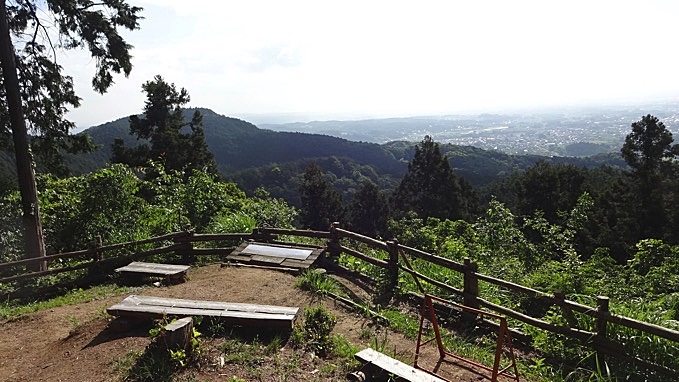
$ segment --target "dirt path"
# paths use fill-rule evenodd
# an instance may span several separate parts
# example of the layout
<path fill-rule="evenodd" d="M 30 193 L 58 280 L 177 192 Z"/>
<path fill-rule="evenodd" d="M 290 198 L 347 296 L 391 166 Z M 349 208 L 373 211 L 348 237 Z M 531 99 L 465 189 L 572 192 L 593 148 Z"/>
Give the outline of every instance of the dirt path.
<path fill-rule="evenodd" d="M 119 381 L 124 379 L 116 367 L 130 351 L 141 351 L 149 344 L 148 327 L 141 325 L 121 331 L 110 328 L 111 319 L 104 310 L 126 296 L 121 295 L 98 299 L 87 303 L 61 307 L 26 315 L 14 320 L 0 323 L 0 380 L 9 382 L 28 381 Z M 386 343 L 389 350 L 398 354 L 399 358 L 412 360 L 414 341 L 396 333 L 375 333 L 372 338 L 367 338 L 366 333 L 373 329 L 369 321 L 334 302 L 294 288 L 295 276 L 279 272 L 256 269 L 231 267 L 221 268 L 216 264 L 191 270 L 188 282 L 178 285 L 158 287 L 145 287 L 136 293 L 153 296 L 304 307 L 322 303 L 339 318 L 334 332 L 341 334 L 351 343 L 367 346 L 376 338 Z M 454 367 L 447 377 L 454 381 L 479 381 L 479 375 Z M 200 380 L 228 380 L 227 373 L 200 374 Z M 312 374 L 305 378 L 303 373 L 315 371 L 298 370 L 298 378 L 311 380 Z"/>

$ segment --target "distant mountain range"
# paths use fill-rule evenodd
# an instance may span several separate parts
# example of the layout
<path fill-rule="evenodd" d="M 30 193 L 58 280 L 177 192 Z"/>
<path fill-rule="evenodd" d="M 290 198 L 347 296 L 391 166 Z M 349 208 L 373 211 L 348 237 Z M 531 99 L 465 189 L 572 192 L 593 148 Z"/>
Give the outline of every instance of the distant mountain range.
<path fill-rule="evenodd" d="M 215 158 L 220 173 L 226 178 L 237 182 L 248 192 L 260 186 L 266 188 L 275 196 L 284 197 L 289 200 L 295 198 L 304 168 L 310 161 L 315 161 L 327 172 L 329 181 L 346 194 L 352 193 L 365 179 L 369 179 L 386 189 L 394 188 L 405 172 L 414 152 L 414 147 L 422 138 L 412 141 L 398 141 L 382 144 L 354 141 L 327 135 L 278 131 L 263 129 L 245 121 L 220 115 L 209 109 L 197 109 L 202 113 L 206 141 Z M 475 185 L 486 184 L 519 170 L 525 169 L 540 159 L 556 163 L 571 163 L 586 167 L 593 167 L 604 163 L 625 166 L 618 155 L 601 155 L 597 157 L 581 158 L 548 157 L 533 155 L 512 155 L 466 146 L 442 144 L 440 149 L 448 155 L 455 172 Z M 111 155 L 111 144 L 115 138 L 122 138 L 128 146 L 137 145 L 137 139 L 129 134 L 128 117 L 86 129 L 99 147 L 94 153 L 67 157 L 68 165 L 76 175 L 91 172 L 106 165 Z M 11 156 L 3 154 L 0 158 L 0 170 L 12 169 Z M 184 116 L 191 116 L 196 109 L 187 109 Z M 391 120 L 383 120 L 387 127 Z"/>
<path fill-rule="evenodd" d="M 382 144 L 393 141 L 419 141 L 426 135 L 432 136 L 436 142 L 500 151 L 509 154 L 530 154 L 548 156 L 588 156 L 605 153 L 619 152 L 625 137 L 631 130 L 631 124 L 647 114 L 657 116 L 674 134 L 679 133 L 679 106 L 675 103 L 658 103 L 654 104 L 626 106 L 597 106 L 535 111 L 469 115 L 450 115 L 354 120 L 331 120 L 274 124 L 261 124 L 260 127 L 277 131 L 290 131 L 330 135 L 356 141 L 362 141 Z"/>

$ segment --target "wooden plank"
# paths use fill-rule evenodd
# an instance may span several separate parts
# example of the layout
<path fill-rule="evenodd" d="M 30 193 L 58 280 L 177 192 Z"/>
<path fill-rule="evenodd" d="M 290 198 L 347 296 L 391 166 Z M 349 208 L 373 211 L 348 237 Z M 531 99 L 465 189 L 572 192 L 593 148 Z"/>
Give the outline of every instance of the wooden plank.
<path fill-rule="evenodd" d="M 227 256 L 227 259 L 232 260 L 240 261 L 244 261 L 248 262 L 251 260 L 251 256 L 236 254 L 232 253 Z"/>
<path fill-rule="evenodd" d="M 264 255 L 254 255 L 251 257 L 251 261 L 256 262 L 266 263 L 277 264 L 281 264 L 285 259 L 285 257 L 276 257 Z"/>
<path fill-rule="evenodd" d="M 114 271 L 119 272 L 142 273 L 148 274 L 165 275 L 175 275 L 179 274 L 184 273 L 191 267 L 187 265 L 178 265 L 154 263 L 132 262 L 126 266 L 118 268 Z"/>
<path fill-rule="evenodd" d="M 161 307 L 147 306 L 129 306 L 115 305 L 107 309 L 107 313 L 113 316 L 144 318 L 161 318 L 169 316 L 177 316 L 181 317 L 196 316 L 206 316 L 218 318 L 226 324 L 256 327 L 278 327 L 291 328 L 296 316 L 289 315 L 267 314 L 261 313 L 239 312 L 182 308 Z"/>
<path fill-rule="evenodd" d="M 287 235 L 294 236 L 310 237 L 315 238 L 330 239 L 333 237 L 330 232 L 324 231 L 303 230 L 291 229 L 287 229 L 264 227 L 260 227 L 260 233 L 265 234 Z"/>
<path fill-rule="evenodd" d="M 281 264 L 281 265 L 286 267 L 303 268 L 308 268 L 312 263 L 312 262 L 296 260 L 294 259 L 285 259 Z"/>
<path fill-rule="evenodd" d="M 240 252 L 243 254 L 247 254 L 264 256 L 290 258 L 301 260 L 305 260 L 310 256 L 313 251 L 312 249 L 266 245 L 254 243 L 250 243 Z"/>
<path fill-rule="evenodd" d="M 390 250 L 386 242 L 377 240 L 370 237 L 353 232 L 349 231 L 339 228 L 334 228 L 334 232 L 338 233 L 342 237 L 350 238 L 357 241 L 362 242 L 374 248 L 377 248 L 386 251 Z"/>
<path fill-rule="evenodd" d="M 340 249 L 344 252 L 359 259 L 369 263 L 376 266 L 387 269 L 389 267 L 389 263 L 387 261 L 371 257 L 360 252 L 344 246 L 340 246 Z"/>
<path fill-rule="evenodd" d="M 136 295 L 130 295 L 121 302 L 121 304 L 132 305 L 158 306 L 187 308 L 211 310 L 221 310 L 264 313 L 279 314 L 289 314 L 293 315 L 297 313 L 300 308 L 294 307 L 289 307 L 268 305 L 241 303 L 223 302 L 200 300 L 194 300 L 170 298 Z"/>
<path fill-rule="evenodd" d="M 163 271 L 178 271 L 180 272 L 188 270 L 191 266 L 187 265 L 166 264 L 158 263 L 136 262 L 132 262 L 125 267 L 144 269 L 149 269 Z"/>
<path fill-rule="evenodd" d="M 363 362 L 372 364 L 379 368 L 411 382 L 444 382 L 446 381 L 422 370 L 417 369 L 402 362 L 387 356 L 370 348 L 367 348 L 355 354 L 356 359 Z"/>
<path fill-rule="evenodd" d="M 215 317 L 238 318 L 257 320 L 261 319 L 277 321 L 290 321 L 294 319 L 294 316 L 289 314 L 277 314 L 257 312 L 239 311 L 232 311 L 208 309 L 189 308 L 161 306 L 139 305 L 116 304 L 107 309 L 108 314 L 119 316 L 128 313 L 148 313 L 160 315 L 183 316 L 208 316 Z"/>
<path fill-rule="evenodd" d="M 224 323 L 246 326 L 291 328 L 299 308 L 291 307 L 284 307 L 265 305 L 216 302 L 212 301 L 201 301 L 130 295 L 120 303 L 107 308 L 107 313 L 117 316 L 148 318 L 161 318 L 167 316 L 177 316 L 181 317 L 194 316 L 207 316 L 220 318 Z"/>

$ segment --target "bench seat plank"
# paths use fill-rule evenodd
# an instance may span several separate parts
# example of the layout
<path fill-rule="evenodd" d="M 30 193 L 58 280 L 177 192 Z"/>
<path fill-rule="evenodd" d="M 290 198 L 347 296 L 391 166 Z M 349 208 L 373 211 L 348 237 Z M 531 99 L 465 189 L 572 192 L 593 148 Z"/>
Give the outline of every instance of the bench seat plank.
<path fill-rule="evenodd" d="M 292 315 L 297 314 L 299 308 L 295 307 L 289 307 L 242 303 L 222 302 L 202 300 L 193 300 L 170 298 L 136 295 L 130 295 L 121 302 L 121 304 L 131 305 L 154 306 L 176 307 L 185 308 L 211 310 L 219 310 L 234 311 L 267 313 L 276 314 L 285 314 Z"/>
<path fill-rule="evenodd" d="M 360 361 L 365 363 L 369 363 L 379 368 L 411 382 L 444 382 L 446 381 L 422 370 L 417 369 L 398 360 L 394 359 L 371 348 L 367 348 L 355 354 L 355 358 Z"/>
<path fill-rule="evenodd" d="M 203 316 L 216 317 L 229 324 L 248 326 L 281 327 L 291 328 L 299 308 L 289 307 L 281 307 L 266 305 L 230 303 L 176 299 L 145 296 L 131 295 L 126 298 L 120 303 L 107 308 L 107 313 L 116 316 L 147 318 L 161 318 L 165 316 Z"/>
<path fill-rule="evenodd" d="M 156 275 L 169 276 L 181 274 L 186 272 L 191 266 L 186 265 L 161 264 L 157 263 L 132 262 L 126 266 L 118 268 L 114 271 L 119 272 L 140 273 Z"/>

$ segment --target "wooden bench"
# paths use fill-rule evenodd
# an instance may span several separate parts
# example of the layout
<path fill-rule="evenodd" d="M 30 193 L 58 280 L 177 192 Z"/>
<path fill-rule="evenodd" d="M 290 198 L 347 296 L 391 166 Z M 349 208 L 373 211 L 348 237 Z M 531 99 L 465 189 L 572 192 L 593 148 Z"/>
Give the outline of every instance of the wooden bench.
<path fill-rule="evenodd" d="M 289 330 L 291 329 L 299 308 L 293 307 L 209 301 L 177 299 L 136 295 L 130 295 L 121 302 L 108 308 L 107 313 L 113 316 L 122 317 L 151 318 L 161 318 L 167 316 L 187 317 L 192 316 L 202 316 L 217 317 L 224 323 L 233 325 L 276 328 Z"/>
<path fill-rule="evenodd" d="M 398 360 L 392 358 L 371 348 L 366 348 L 355 354 L 356 359 L 365 364 L 370 364 L 393 375 L 397 376 L 407 381 L 416 382 L 446 382 L 442 379 L 426 372 L 408 365 Z"/>
<path fill-rule="evenodd" d="M 169 283 L 177 283 L 185 280 L 186 274 L 190 267 L 187 265 L 179 265 L 155 263 L 137 262 L 133 262 L 125 266 L 115 269 L 115 271 L 127 277 L 140 276 L 157 276 L 164 277 Z"/>

